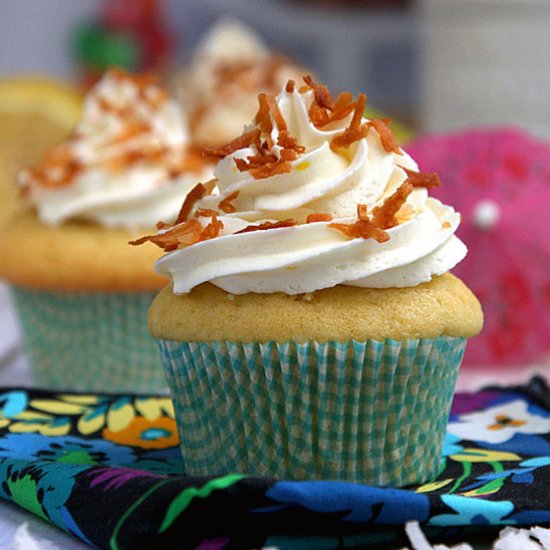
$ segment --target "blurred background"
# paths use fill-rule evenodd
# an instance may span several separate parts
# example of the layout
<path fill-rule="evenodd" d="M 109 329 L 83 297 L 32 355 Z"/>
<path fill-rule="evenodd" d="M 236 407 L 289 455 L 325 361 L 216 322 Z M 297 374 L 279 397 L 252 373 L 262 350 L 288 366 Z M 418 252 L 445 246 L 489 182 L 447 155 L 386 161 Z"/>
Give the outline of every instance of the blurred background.
<path fill-rule="evenodd" d="M 456 271 L 479 296 L 486 315 L 485 330 L 469 348 L 464 367 L 506 367 L 508 375 L 550 369 L 550 239 L 546 226 L 550 201 L 550 62 L 550 3 L 546 0 L 83 0 L 19 0 L 12 2 L 0 1 L 0 83 L 17 80 L 0 91 L 0 221 L 14 195 L 13 177 L 17 168 L 38 161 L 47 144 L 57 142 L 78 118 L 80 95 L 94 83 L 108 66 L 117 65 L 132 71 L 155 71 L 178 97 L 191 73 L 192 91 L 197 97 L 196 112 L 218 92 L 212 88 L 205 91 L 213 72 L 203 72 L 204 51 L 243 61 L 259 51 L 282 54 L 302 70 L 312 73 L 335 94 L 342 91 L 367 92 L 369 108 L 391 119 L 394 133 L 424 171 L 437 171 L 446 185 L 434 194 L 462 212 L 462 224 L 458 234 L 469 246 L 469 255 Z M 233 32 L 216 42 L 210 33 L 223 21 L 233 26 Z M 36 76 L 56 79 L 54 88 L 36 85 Z M 25 123 L 31 99 L 40 116 L 34 115 Z M 231 86 L 231 71 L 226 69 L 224 86 Z M 39 130 L 44 115 L 50 123 Z"/>
<path fill-rule="evenodd" d="M 550 4 L 544 0 L 257 0 L 166 0 L 158 3 L 162 29 L 172 40 L 166 50 L 173 71 L 188 61 L 201 38 L 221 16 L 233 16 L 252 28 L 272 48 L 312 68 L 332 90 L 366 91 L 372 104 L 422 131 L 443 131 L 478 124 L 519 124 L 542 136 L 550 137 L 550 103 L 547 98 L 550 76 L 547 54 L 550 49 Z M 111 26 L 122 25 L 123 13 L 151 3 L 146 1 L 57 0 L 0 2 L 0 75 L 38 73 L 76 80 L 81 76 L 82 65 L 75 38 L 83 26 L 99 21 L 107 7 L 112 12 L 119 10 L 119 17 L 111 16 Z"/>

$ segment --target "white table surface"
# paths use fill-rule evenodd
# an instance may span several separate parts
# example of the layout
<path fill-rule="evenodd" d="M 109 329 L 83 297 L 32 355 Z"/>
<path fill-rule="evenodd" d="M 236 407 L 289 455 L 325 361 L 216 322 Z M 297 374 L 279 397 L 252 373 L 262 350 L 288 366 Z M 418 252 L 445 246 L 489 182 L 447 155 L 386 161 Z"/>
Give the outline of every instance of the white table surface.
<path fill-rule="evenodd" d="M 32 387 L 33 383 L 29 367 L 29 362 L 24 353 L 17 318 L 6 286 L 0 283 L 0 386 L 15 386 Z M 66 550 L 81 550 L 89 547 L 74 537 L 70 536 L 32 514 L 10 503 L 0 500 L 0 550 L 27 550 L 13 546 L 13 538 L 16 531 L 23 523 L 27 523 L 31 536 L 39 541 L 38 550 L 48 550 L 55 548 Z M 509 384 L 526 382 L 534 374 L 541 374 L 550 380 L 550 360 L 544 363 L 520 369 L 509 369 L 494 371 L 482 371 L 464 369 L 460 371 L 457 387 L 457 391 L 470 391 L 489 384 Z"/>

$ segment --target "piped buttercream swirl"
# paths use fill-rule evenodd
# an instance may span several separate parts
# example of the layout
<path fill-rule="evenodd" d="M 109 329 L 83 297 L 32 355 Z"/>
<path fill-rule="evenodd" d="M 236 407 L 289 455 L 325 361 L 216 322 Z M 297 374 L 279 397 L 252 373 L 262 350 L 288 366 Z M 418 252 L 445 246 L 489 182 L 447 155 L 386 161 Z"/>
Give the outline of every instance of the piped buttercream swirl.
<path fill-rule="evenodd" d="M 261 105 L 253 125 L 246 128 L 245 136 L 228 148 L 213 151 L 222 157 L 214 171 L 220 195 L 206 196 L 197 202 L 192 222 L 206 229 L 216 222 L 216 232 L 187 246 L 170 251 L 156 262 L 156 272 L 171 277 L 174 293 L 186 293 L 199 284 L 209 282 L 233 294 L 283 292 L 289 294 L 307 293 L 341 284 L 375 288 L 415 286 L 449 270 L 466 255 L 466 246 L 454 235 L 461 218 L 454 209 L 429 196 L 428 188 L 410 183 L 418 172 L 417 164 L 401 149 L 388 145 L 386 127 L 382 121 L 370 121 L 362 117 L 357 102 L 351 104 L 345 115 L 322 124 L 314 123 L 313 111 L 324 103 L 316 88 L 287 86 L 271 105 L 268 124 Z M 384 210 L 390 215 L 379 229 L 384 238 L 367 238 L 337 229 L 373 224 Z M 341 148 L 335 145 L 346 132 L 353 138 Z M 164 235 L 180 230 L 176 227 L 165 231 Z M 405 197 L 396 205 L 395 198 L 400 194 Z"/>

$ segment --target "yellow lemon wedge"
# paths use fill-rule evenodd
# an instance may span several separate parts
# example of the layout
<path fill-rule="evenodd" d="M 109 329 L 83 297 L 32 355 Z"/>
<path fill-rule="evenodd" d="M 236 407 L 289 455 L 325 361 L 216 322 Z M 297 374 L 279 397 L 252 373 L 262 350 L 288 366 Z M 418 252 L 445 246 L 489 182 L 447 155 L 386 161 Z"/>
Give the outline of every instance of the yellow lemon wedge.
<path fill-rule="evenodd" d="M 6 221 L 15 206 L 17 193 L 15 183 L 16 174 L 20 169 L 34 165 L 39 161 L 48 147 L 64 139 L 78 120 L 81 111 L 82 97 L 76 87 L 65 81 L 42 76 L 0 77 L 0 225 Z"/>

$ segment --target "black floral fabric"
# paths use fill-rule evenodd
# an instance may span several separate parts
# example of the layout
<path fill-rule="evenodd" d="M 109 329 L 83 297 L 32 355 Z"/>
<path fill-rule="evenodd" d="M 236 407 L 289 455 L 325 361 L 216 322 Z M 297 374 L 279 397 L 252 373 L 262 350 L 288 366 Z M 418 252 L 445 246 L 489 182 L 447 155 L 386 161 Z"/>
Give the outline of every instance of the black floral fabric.
<path fill-rule="evenodd" d="M 182 548 L 206 550 L 260 547 L 333 549 L 389 547 L 403 543 L 403 525 L 414 519 L 437 541 L 448 541 L 465 533 L 491 532 L 504 525 L 550 525 L 550 390 L 538 377 L 525 387 L 485 389 L 475 393 L 459 393 L 455 396 L 444 445 L 439 477 L 430 483 L 408 488 L 383 488 L 331 480 L 307 481 L 253 478 L 240 472 L 203 478 L 186 476 L 183 470 L 172 403 L 168 397 L 156 396 L 65 393 L 19 388 L 0 388 L 0 497 L 21 506 L 94 547 L 107 549 Z"/>

